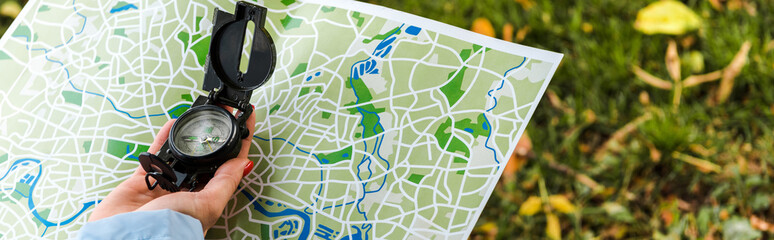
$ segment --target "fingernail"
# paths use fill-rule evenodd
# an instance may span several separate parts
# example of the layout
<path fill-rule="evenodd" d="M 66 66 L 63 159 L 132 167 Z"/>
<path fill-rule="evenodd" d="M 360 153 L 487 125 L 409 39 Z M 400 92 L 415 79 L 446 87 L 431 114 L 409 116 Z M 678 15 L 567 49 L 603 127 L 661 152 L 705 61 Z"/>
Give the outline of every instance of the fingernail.
<path fill-rule="evenodd" d="M 254 111 L 255 107 L 255 106 L 251 104 L 251 106 L 253 109 Z"/>
<path fill-rule="evenodd" d="M 254 167 L 254 163 L 252 161 L 248 161 L 247 165 L 244 167 L 243 176 L 244 177 L 246 176 L 252 171 Z"/>

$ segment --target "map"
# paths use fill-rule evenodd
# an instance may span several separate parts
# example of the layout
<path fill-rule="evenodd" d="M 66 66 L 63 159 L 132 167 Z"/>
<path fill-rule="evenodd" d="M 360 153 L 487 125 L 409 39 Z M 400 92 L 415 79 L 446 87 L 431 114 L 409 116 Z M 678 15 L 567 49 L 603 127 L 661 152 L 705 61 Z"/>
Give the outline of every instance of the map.
<path fill-rule="evenodd" d="M 252 95 L 257 121 L 249 157 L 257 167 L 245 178 L 217 224 L 208 233 L 207 238 L 313 239 L 465 239 L 470 233 L 563 55 L 494 39 L 434 21 L 366 3 L 340 0 L 268 0 L 255 2 L 270 9 L 265 27 L 275 41 L 278 62 L 272 78 Z M 216 8 L 233 12 L 233 1 L 132 0 L 110 1 L 67 1 L 31 0 L 0 41 L 0 238 L 68 238 L 76 236 L 96 204 L 138 167 L 137 155 L 146 151 L 163 124 L 185 112 L 197 96 L 207 93 L 200 89 L 210 40 L 213 13 Z"/>

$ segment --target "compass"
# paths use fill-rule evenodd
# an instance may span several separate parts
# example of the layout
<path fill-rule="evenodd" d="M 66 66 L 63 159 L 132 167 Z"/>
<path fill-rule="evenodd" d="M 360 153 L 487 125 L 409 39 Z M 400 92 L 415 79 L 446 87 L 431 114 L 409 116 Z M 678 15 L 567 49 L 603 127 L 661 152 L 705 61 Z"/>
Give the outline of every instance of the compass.
<path fill-rule="evenodd" d="M 183 156 L 200 157 L 216 153 L 224 147 L 228 139 L 232 139 L 235 132 L 234 126 L 236 126 L 235 120 L 228 112 L 217 106 L 204 106 L 196 111 L 188 112 L 188 115 L 182 116 L 176 126 L 171 129 L 169 141 L 171 149 L 176 149 L 179 156 Z"/>
<path fill-rule="evenodd" d="M 250 137 L 246 122 L 253 110 L 249 103 L 253 90 L 264 84 L 272 75 L 276 60 L 276 53 L 273 41 L 264 27 L 267 9 L 263 7 L 244 2 L 237 2 L 234 14 L 215 9 L 213 30 L 202 89 L 210 93 L 206 96 L 199 96 L 190 108 L 179 117 L 170 128 L 169 137 L 158 153 L 142 153 L 139 157 L 140 164 L 146 172 L 145 181 L 150 190 L 160 187 L 165 190 L 174 192 L 186 189 L 193 191 L 210 179 L 221 164 L 230 159 L 237 157 L 241 148 L 242 139 Z M 246 72 L 239 71 L 239 66 L 242 59 L 242 50 L 248 22 L 254 22 L 255 28 Z M 225 105 L 234 109 L 233 113 L 221 107 Z"/>

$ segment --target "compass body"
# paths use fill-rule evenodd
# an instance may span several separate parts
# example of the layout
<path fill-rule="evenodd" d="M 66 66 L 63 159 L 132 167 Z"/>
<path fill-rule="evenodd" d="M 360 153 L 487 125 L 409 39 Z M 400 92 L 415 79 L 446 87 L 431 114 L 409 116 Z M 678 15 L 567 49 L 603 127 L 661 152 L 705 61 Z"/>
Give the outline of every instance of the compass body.
<path fill-rule="evenodd" d="M 238 130 L 238 123 L 236 119 L 233 115 L 222 108 L 214 105 L 204 105 L 193 108 L 181 115 L 171 128 L 168 141 L 172 156 L 187 164 L 206 165 L 218 165 L 223 158 L 233 155 L 234 149 L 240 149 L 241 141 Z"/>
<path fill-rule="evenodd" d="M 276 60 L 276 51 L 271 37 L 264 27 L 267 9 L 247 2 L 237 2 L 234 14 L 216 9 L 213 19 L 213 30 L 202 89 L 210 93 L 206 96 L 199 96 L 188 111 L 182 113 L 170 129 L 169 137 L 158 153 L 140 153 L 139 160 L 146 173 L 145 181 L 149 189 L 153 190 L 158 186 L 167 191 L 174 192 L 186 189 L 193 192 L 212 177 L 219 166 L 226 161 L 238 156 L 243 139 L 250 137 L 246 122 L 253 110 L 249 103 L 253 90 L 264 84 L 272 75 Z M 242 73 L 239 69 L 247 24 L 252 21 L 255 26 L 247 71 Z M 233 108 L 234 113 L 224 110 L 224 105 Z"/>

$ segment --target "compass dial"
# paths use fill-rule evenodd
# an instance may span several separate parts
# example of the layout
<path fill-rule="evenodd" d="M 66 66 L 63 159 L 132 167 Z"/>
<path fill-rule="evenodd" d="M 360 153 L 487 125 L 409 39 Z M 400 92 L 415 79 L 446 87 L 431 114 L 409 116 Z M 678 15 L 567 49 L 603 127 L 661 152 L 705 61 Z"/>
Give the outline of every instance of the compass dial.
<path fill-rule="evenodd" d="M 230 117 L 221 112 L 210 109 L 204 109 L 201 111 L 192 112 L 183 119 L 179 119 L 179 124 L 175 124 L 173 131 L 174 139 L 173 139 L 175 147 L 182 153 L 189 156 L 201 156 L 209 154 L 218 150 L 228 141 L 231 135 L 232 123 Z"/>

